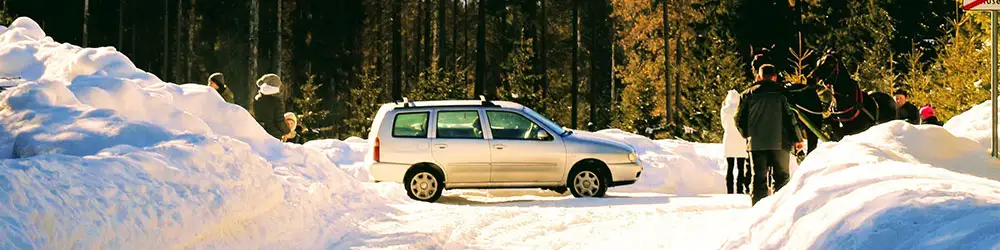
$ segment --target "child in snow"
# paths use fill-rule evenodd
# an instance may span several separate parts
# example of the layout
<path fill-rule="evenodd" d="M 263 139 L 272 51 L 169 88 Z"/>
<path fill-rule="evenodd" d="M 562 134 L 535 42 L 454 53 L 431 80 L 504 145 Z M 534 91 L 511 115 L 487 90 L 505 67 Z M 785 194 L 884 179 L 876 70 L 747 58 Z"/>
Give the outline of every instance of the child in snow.
<path fill-rule="evenodd" d="M 286 134 L 281 136 L 283 137 L 281 138 L 283 142 L 288 142 L 293 139 L 296 138 L 297 134 L 295 129 L 293 129 L 298 127 L 298 124 L 297 117 L 294 113 L 290 112 L 288 112 L 284 114 L 284 121 L 286 125 L 290 128 L 293 128 Z"/>
<path fill-rule="evenodd" d="M 735 90 L 730 90 L 722 106 L 721 113 L 721 119 L 724 130 L 723 144 L 727 165 L 726 183 L 728 194 L 734 194 L 734 181 L 736 185 L 735 193 L 742 194 L 749 191 L 751 171 L 747 166 L 747 159 L 748 155 L 746 141 L 736 127 L 735 117 L 740 101 L 740 93 Z M 734 176 L 734 170 L 738 171 Z"/>
<path fill-rule="evenodd" d="M 921 120 L 921 124 L 925 124 L 942 126 L 943 125 L 938 119 L 932 106 L 928 104 L 921 108 L 919 112 L 920 114 Z"/>

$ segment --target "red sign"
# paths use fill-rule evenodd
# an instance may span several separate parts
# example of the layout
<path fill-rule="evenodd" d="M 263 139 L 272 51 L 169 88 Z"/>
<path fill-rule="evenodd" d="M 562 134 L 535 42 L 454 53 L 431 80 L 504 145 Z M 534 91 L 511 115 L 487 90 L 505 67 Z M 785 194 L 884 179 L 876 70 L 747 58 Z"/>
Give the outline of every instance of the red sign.
<path fill-rule="evenodd" d="M 968 11 L 996 10 L 1000 10 L 1000 0 L 963 0 L 962 8 Z"/>

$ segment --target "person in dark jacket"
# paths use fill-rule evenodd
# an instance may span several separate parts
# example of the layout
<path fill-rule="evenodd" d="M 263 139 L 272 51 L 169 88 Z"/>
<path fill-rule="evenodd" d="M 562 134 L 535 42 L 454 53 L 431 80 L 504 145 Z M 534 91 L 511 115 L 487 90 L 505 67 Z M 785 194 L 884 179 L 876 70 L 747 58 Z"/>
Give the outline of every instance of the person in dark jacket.
<path fill-rule="evenodd" d="M 765 64 L 760 67 L 757 81 L 743 93 L 736 118 L 737 126 L 742 136 L 748 139 L 748 145 L 754 174 L 753 178 L 751 195 L 753 204 L 769 195 L 769 177 L 774 180 L 775 192 L 779 190 L 788 182 L 789 174 L 790 151 L 802 143 L 801 135 L 796 127 L 785 93 L 783 85 L 777 82 L 777 74 L 773 65 Z"/>
<path fill-rule="evenodd" d="M 284 120 L 285 108 L 283 101 L 277 96 L 280 92 L 281 80 L 276 74 L 267 74 L 260 78 L 256 83 L 259 89 L 259 94 L 255 97 L 253 108 L 255 118 L 268 134 L 280 140 L 291 131 Z"/>
<path fill-rule="evenodd" d="M 921 124 L 943 126 L 943 122 L 939 121 L 936 115 L 935 111 L 932 106 L 928 104 L 921 108 L 920 110 Z"/>
<path fill-rule="evenodd" d="M 905 120 L 911 124 L 915 125 L 919 124 L 919 118 L 917 109 L 915 105 L 911 104 L 908 100 L 909 96 L 908 92 L 902 89 L 894 91 L 894 95 L 897 106 L 897 120 Z"/>
<path fill-rule="evenodd" d="M 233 103 L 234 96 L 232 92 L 230 91 L 225 83 L 225 79 L 222 73 L 217 72 L 210 75 L 208 81 L 207 85 L 216 90 L 221 97 L 228 103 Z"/>

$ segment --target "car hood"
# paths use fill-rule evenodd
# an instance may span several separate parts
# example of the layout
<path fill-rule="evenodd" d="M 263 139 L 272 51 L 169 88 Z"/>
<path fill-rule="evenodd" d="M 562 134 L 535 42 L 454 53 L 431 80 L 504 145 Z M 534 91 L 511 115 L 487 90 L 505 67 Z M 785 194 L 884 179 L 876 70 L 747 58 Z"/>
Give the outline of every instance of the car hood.
<path fill-rule="evenodd" d="M 622 150 L 626 152 L 632 152 L 634 151 L 633 147 L 620 141 L 615 138 L 596 133 L 591 132 L 574 130 L 572 134 L 563 138 L 567 143 L 585 145 L 590 145 L 599 146 L 605 148 L 609 148 Z"/>

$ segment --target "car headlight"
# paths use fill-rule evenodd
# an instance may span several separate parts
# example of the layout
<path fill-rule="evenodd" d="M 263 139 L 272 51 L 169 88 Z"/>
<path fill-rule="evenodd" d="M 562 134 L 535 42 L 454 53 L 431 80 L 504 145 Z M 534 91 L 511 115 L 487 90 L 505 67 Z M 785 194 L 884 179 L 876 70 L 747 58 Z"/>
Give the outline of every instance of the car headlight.
<path fill-rule="evenodd" d="M 630 152 L 628 156 L 631 163 L 635 163 L 638 162 L 639 159 L 636 153 L 634 152 Z"/>

